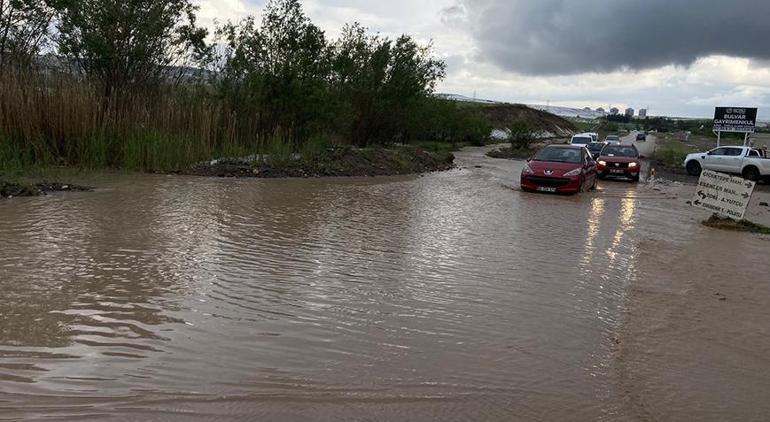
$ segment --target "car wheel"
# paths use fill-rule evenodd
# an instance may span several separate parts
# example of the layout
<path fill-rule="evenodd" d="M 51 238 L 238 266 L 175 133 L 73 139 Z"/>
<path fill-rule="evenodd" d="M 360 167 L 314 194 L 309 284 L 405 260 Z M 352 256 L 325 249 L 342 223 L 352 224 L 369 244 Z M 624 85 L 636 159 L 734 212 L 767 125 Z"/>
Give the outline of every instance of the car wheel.
<path fill-rule="evenodd" d="M 743 178 L 748 180 L 755 181 L 753 182 L 759 181 L 760 177 L 760 175 L 759 170 L 755 167 L 751 166 L 747 166 L 743 171 L 742 174 Z"/>
<path fill-rule="evenodd" d="M 594 177 L 593 183 L 591 189 L 592 190 L 596 190 L 597 186 L 597 181 L 598 177 Z"/>
<path fill-rule="evenodd" d="M 583 193 L 586 191 L 585 182 L 585 178 L 581 178 L 579 184 L 579 193 Z"/>
<path fill-rule="evenodd" d="M 686 164 L 686 169 L 689 175 L 694 176 L 700 176 L 702 169 L 700 163 L 694 160 L 690 161 Z"/>
<path fill-rule="evenodd" d="M 638 183 L 640 180 L 640 176 L 638 173 L 637 175 L 631 178 L 631 182 L 634 183 Z"/>

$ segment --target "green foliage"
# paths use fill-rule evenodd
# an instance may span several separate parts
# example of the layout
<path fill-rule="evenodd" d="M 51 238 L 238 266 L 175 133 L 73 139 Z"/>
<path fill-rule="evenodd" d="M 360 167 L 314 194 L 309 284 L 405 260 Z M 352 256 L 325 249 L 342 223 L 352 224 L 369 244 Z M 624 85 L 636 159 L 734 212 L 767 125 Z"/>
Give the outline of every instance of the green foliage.
<path fill-rule="evenodd" d="M 191 0 L 0 0 L 0 4 L 11 4 L 23 14 L 13 13 L 14 22 L 29 22 L 21 33 L 6 24 L 8 9 L 0 8 L 0 28 L 10 28 L 8 37 L 0 38 L 0 134 L 5 134 L 0 145 L 0 169 L 45 165 L 73 165 L 91 168 L 114 167 L 146 171 L 162 171 L 221 156 L 265 154 L 284 163 L 298 153 L 311 159 L 327 158 L 331 145 L 364 146 L 433 141 L 451 144 L 485 144 L 492 129 L 488 119 L 476 109 L 464 108 L 456 103 L 433 98 L 435 86 L 445 75 L 445 64 L 433 55 L 431 45 L 421 45 L 408 34 L 393 38 L 370 34 L 358 24 L 347 25 L 338 40 L 332 42 L 304 13 L 299 0 L 270 0 L 259 22 L 251 16 L 238 23 L 228 23 L 217 28 L 218 49 L 205 45 L 206 31 L 196 26 L 197 1 Z M 56 23 L 55 53 L 63 58 L 58 72 L 38 72 L 27 63 L 4 61 L 10 40 L 29 39 L 28 57 L 33 57 L 50 34 L 51 21 Z M 182 66 L 193 63 L 205 66 L 211 77 L 206 84 L 191 83 L 179 73 L 192 71 Z"/>
<path fill-rule="evenodd" d="M 33 60 L 43 46 L 50 40 L 51 30 L 51 23 L 56 13 L 44 0 L 0 0 L 0 65 L 12 64 L 30 66 Z"/>
<path fill-rule="evenodd" d="M 533 138 L 532 133 L 527 123 L 523 121 L 516 121 L 511 124 L 509 128 L 511 132 L 511 145 L 512 149 L 524 150 L 527 151 L 530 149 Z"/>
<path fill-rule="evenodd" d="M 395 40 L 367 35 L 364 28 L 357 24 L 345 26 L 340 40 L 328 44 L 322 31 L 307 18 L 297 0 L 273 0 L 268 5 L 260 26 L 250 17 L 237 24 L 226 24 L 216 32 L 227 42 L 227 49 L 220 59 L 224 72 L 221 88 L 224 95 L 239 108 L 252 108 L 259 116 L 260 137 L 269 137 L 278 130 L 297 147 L 313 134 L 334 133 L 346 143 L 364 146 L 375 143 L 407 142 L 423 122 L 416 118 L 429 100 L 436 83 L 444 74 L 444 63 L 431 57 L 430 48 L 419 46 L 410 36 L 401 36 Z"/>
<path fill-rule="evenodd" d="M 713 131 L 713 120 L 699 119 L 672 119 L 664 117 L 654 117 L 636 121 L 642 126 L 644 130 L 653 130 L 664 133 L 689 131 L 691 134 L 703 136 L 711 138 L 717 138 Z M 743 134 L 733 134 L 723 133 L 722 138 L 729 138 L 742 139 Z"/>
<path fill-rule="evenodd" d="M 468 108 L 457 102 L 430 97 L 424 99 L 419 107 L 415 107 L 410 119 L 411 123 L 409 126 L 415 139 L 444 142 L 452 144 L 467 144 L 479 146 L 484 145 L 488 142 L 492 127 L 487 117 L 477 108 Z"/>
<path fill-rule="evenodd" d="M 695 151 L 694 149 L 686 145 L 676 141 L 659 141 L 658 147 L 655 153 L 656 158 L 667 167 L 674 168 L 681 168 L 687 155 Z"/>
<path fill-rule="evenodd" d="M 256 135 L 263 138 L 270 138 L 277 132 L 296 147 L 314 132 L 323 130 L 332 114 L 328 101 L 329 95 L 330 50 L 323 32 L 304 15 L 300 3 L 296 0 L 274 0 L 268 4 L 259 28 L 253 17 L 247 18 L 237 25 L 228 24 L 218 29 L 217 34 L 226 41 L 227 48 L 219 60 L 223 66 L 220 88 L 222 93 L 235 108 L 256 116 Z"/>
<path fill-rule="evenodd" d="M 576 133 L 595 132 L 598 130 L 599 123 L 597 121 L 593 120 L 588 121 L 580 119 L 568 119 L 575 125 L 577 129 Z"/>
<path fill-rule="evenodd" d="M 195 13 L 197 8 L 191 0 L 50 0 L 58 12 L 59 21 L 58 30 L 58 52 L 75 61 L 87 75 L 101 83 L 107 96 L 112 95 L 115 89 L 133 88 L 159 84 L 169 77 L 172 65 L 180 65 L 193 58 L 199 59 L 208 53 L 204 41 L 208 31 L 195 27 Z"/>

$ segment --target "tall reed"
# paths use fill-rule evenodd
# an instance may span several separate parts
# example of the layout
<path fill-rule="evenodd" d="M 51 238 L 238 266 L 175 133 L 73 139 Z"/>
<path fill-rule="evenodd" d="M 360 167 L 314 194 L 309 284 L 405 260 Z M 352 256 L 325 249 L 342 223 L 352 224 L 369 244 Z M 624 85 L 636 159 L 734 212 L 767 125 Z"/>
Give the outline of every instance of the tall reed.
<path fill-rule="evenodd" d="M 208 93 L 205 86 L 164 87 L 138 92 L 121 92 L 106 98 L 97 86 L 73 76 L 5 68 L 0 70 L 0 171 L 34 165 L 68 165 L 95 168 L 111 167 L 148 171 L 168 170 L 219 155 L 236 155 L 256 152 L 260 146 L 253 120 L 248 116 L 240 116 L 223 100 Z"/>

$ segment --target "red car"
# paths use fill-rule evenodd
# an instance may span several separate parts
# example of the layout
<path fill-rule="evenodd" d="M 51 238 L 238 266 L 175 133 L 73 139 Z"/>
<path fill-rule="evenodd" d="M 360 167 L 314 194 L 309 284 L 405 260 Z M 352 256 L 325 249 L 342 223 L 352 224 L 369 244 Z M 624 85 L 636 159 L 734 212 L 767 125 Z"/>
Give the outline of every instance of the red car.
<path fill-rule="evenodd" d="M 625 177 L 630 179 L 635 182 L 639 182 L 641 169 L 640 154 L 634 145 L 607 145 L 602 150 L 597 159 L 599 178 L 612 177 Z"/>
<path fill-rule="evenodd" d="M 597 165 L 588 149 L 582 145 L 549 145 L 542 149 L 533 157 L 527 161 L 521 174 L 521 187 L 523 191 L 538 192 L 569 193 L 576 193 L 595 188 L 597 181 Z"/>

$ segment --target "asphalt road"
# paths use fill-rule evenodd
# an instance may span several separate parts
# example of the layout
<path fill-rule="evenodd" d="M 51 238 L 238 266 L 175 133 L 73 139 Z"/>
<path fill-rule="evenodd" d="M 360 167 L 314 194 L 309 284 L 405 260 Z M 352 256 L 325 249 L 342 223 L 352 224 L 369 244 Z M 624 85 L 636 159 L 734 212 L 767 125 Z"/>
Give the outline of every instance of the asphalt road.
<path fill-rule="evenodd" d="M 638 131 L 631 131 L 628 135 L 621 137 L 622 144 L 626 145 L 631 144 L 636 146 L 639 151 L 641 156 L 644 157 L 642 169 L 642 178 L 646 180 L 649 176 L 650 166 L 650 160 L 654 155 L 657 142 L 656 138 L 654 136 L 648 135 L 646 141 L 636 141 Z"/>

